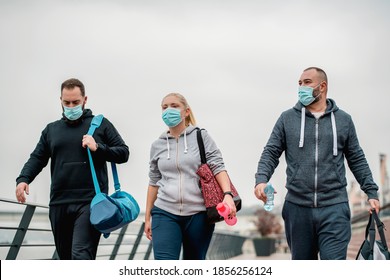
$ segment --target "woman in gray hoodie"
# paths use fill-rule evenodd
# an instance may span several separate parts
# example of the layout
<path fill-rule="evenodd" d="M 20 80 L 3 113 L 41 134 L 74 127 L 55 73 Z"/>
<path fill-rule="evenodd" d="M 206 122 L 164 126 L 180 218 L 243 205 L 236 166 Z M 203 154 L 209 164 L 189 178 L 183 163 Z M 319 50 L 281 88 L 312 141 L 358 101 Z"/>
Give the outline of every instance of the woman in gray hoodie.
<path fill-rule="evenodd" d="M 196 134 L 197 129 L 194 116 L 184 96 L 177 93 L 170 93 L 162 101 L 162 118 L 169 130 L 165 132 L 151 145 L 150 160 L 149 181 L 145 217 L 145 233 L 148 239 L 152 240 L 154 255 L 154 259 L 178 260 L 183 246 L 183 259 L 200 260 L 205 259 L 215 226 L 207 223 L 204 202 L 200 187 L 199 177 L 196 173 L 201 164 Z M 202 129 L 202 134 L 205 147 L 207 161 L 221 188 L 225 194 L 224 201 L 231 209 L 230 215 L 235 216 L 236 210 L 231 192 L 229 179 L 226 172 L 221 152 L 207 132 Z"/>

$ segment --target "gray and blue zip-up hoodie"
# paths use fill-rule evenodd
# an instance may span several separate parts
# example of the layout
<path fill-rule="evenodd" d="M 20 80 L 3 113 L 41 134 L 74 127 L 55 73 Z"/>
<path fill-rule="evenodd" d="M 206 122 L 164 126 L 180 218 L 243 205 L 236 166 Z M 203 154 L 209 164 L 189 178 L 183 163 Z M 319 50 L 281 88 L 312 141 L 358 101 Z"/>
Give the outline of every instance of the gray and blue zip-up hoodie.
<path fill-rule="evenodd" d="M 359 144 L 354 124 L 350 115 L 338 108 L 335 102 L 331 99 L 327 99 L 327 108 L 323 116 L 317 119 L 299 102 L 292 108 L 282 113 L 275 125 L 259 161 L 256 176 L 256 184 L 268 182 L 279 163 L 279 159 L 284 151 L 287 165 L 286 173 L 287 177 L 286 185 L 287 191 L 285 200 L 306 207 L 321 207 L 348 201 L 346 174 L 344 160 L 346 159 L 349 167 L 362 189 L 367 195 L 369 199 L 378 199 L 378 187 L 373 180 L 372 174 L 362 149 Z"/>
<path fill-rule="evenodd" d="M 166 131 L 152 144 L 150 154 L 149 185 L 159 187 L 157 197 L 154 205 L 159 208 L 176 215 L 186 216 L 195 214 L 201 211 L 205 211 L 204 201 L 201 192 L 199 181 L 199 177 L 196 173 L 201 164 L 197 138 L 196 127 L 189 125 L 177 140 Z M 202 133 L 205 149 L 207 162 L 214 175 L 225 170 L 222 154 L 209 134 L 203 129 Z"/>

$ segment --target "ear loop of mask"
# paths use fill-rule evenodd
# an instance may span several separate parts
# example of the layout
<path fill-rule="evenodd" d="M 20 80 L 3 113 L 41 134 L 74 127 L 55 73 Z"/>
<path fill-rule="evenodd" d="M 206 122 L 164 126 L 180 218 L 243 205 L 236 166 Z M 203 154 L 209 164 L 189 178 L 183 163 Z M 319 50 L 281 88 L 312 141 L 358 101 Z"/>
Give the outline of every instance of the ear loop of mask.
<path fill-rule="evenodd" d="M 321 95 L 322 93 L 321 91 L 317 96 L 313 96 L 314 99 L 315 97 L 315 101 L 317 101 Z M 314 89 L 315 89 L 319 87 L 322 83 L 323 82 L 325 81 L 323 81 L 321 82 L 314 88 L 313 87 L 313 92 L 314 94 Z"/>

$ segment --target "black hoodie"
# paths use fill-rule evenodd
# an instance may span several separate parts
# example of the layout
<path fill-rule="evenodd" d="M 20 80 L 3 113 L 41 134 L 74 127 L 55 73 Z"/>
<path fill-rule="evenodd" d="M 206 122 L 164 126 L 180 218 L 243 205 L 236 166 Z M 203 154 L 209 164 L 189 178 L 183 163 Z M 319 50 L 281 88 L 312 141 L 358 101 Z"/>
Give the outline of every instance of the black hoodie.
<path fill-rule="evenodd" d="M 51 178 L 50 205 L 90 202 L 94 196 L 95 192 L 86 148 L 82 148 L 82 141 L 83 135 L 87 134 L 93 116 L 91 110 L 85 109 L 81 119 L 74 121 L 69 121 L 64 117 L 57 121 L 48 124 L 42 132 L 40 139 L 35 149 L 30 156 L 29 160 L 25 164 L 19 176 L 16 180 L 17 184 L 23 182 L 30 184 L 51 159 Z M 108 181 L 106 161 L 121 163 L 127 162 L 129 155 L 129 149 L 111 122 L 104 118 L 102 124 L 95 132 L 93 136 L 99 147 L 96 152 L 92 152 L 93 159 L 99 184 L 102 192 L 108 193 Z"/>

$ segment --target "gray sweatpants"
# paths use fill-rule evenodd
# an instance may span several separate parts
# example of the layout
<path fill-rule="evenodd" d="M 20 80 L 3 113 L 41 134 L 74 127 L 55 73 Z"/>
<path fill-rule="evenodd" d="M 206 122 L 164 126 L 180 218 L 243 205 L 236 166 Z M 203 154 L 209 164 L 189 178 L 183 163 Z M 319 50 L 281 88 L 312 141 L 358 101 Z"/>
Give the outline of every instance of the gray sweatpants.
<path fill-rule="evenodd" d="M 286 238 L 292 255 L 292 260 L 315 260 L 319 258 L 322 260 L 345 260 L 347 255 L 347 249 L 351 236 L 350 208 L 347 202 L 324 207 L 313 208 L 300 206 L 287 201 L 284 202 L 282 213 L 285 225 Z"/>

